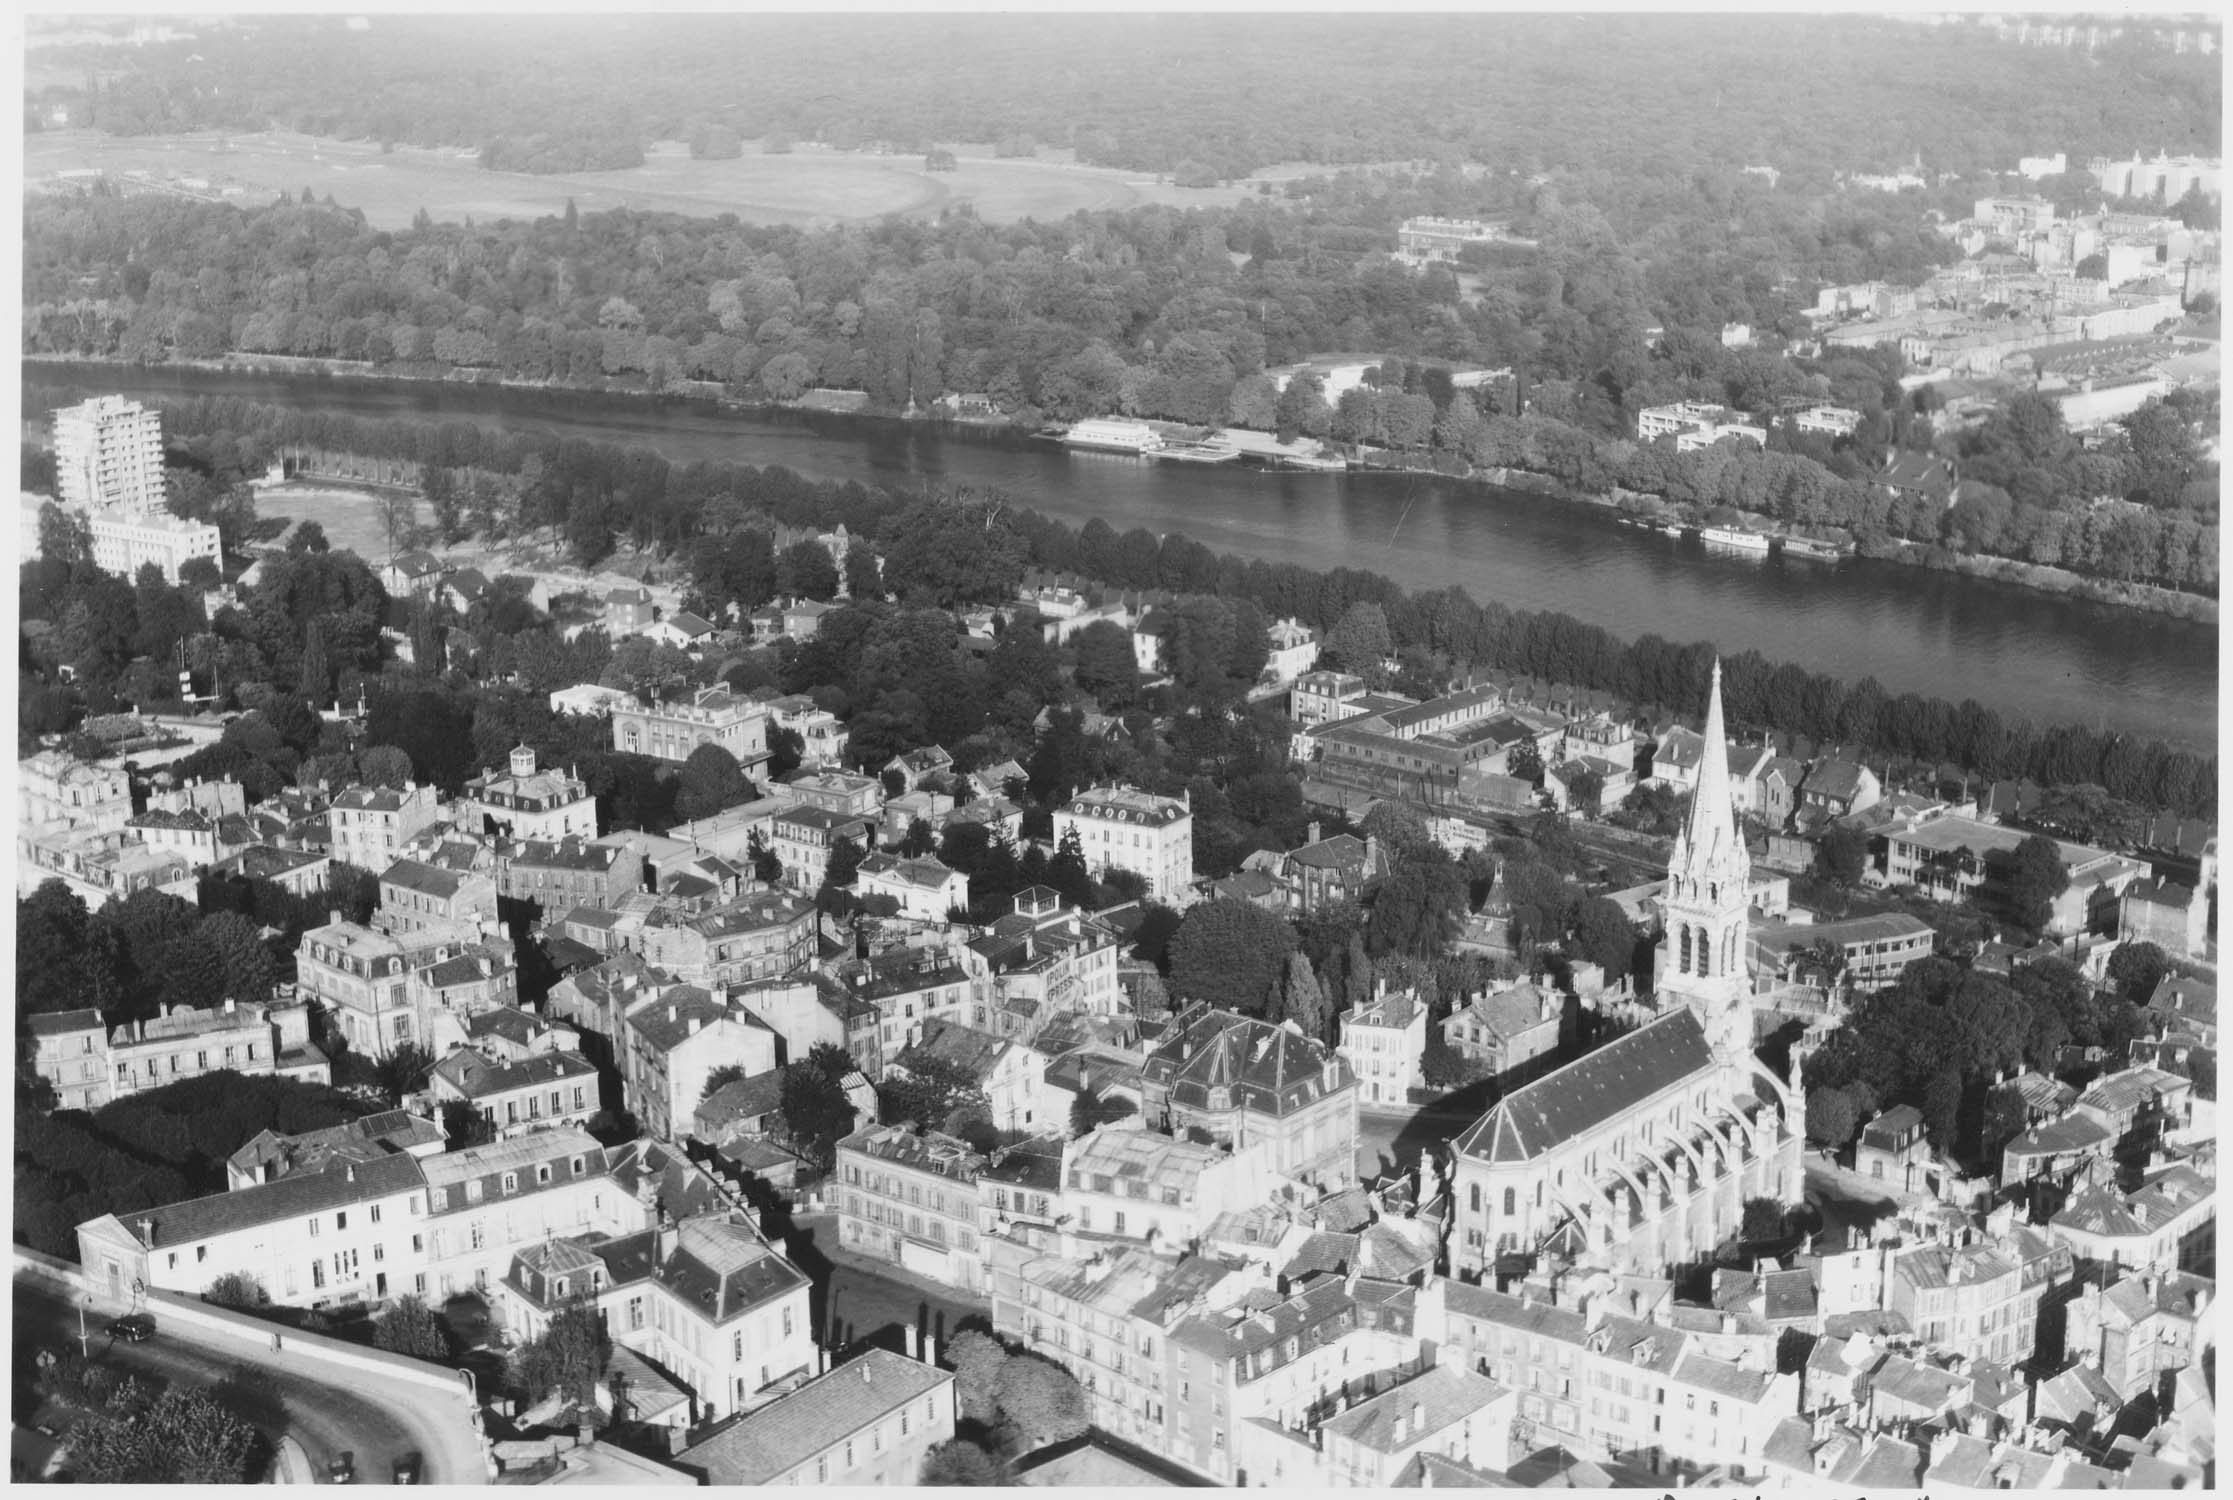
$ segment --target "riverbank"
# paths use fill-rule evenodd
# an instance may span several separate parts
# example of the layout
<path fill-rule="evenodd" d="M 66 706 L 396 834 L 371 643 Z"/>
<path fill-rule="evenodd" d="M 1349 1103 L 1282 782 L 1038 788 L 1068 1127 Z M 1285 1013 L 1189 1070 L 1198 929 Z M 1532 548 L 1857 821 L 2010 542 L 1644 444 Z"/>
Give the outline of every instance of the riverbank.
<path fill-rule="evenodd" d="M 750 472 L 909 494 L 957 489 L 1004 493 L 1076 528 L 1098 519 L 1122 533 L 1180 534 L 1219 553 L 1321 571 L 1364 568 L 1424 594 L 1456 588 L 1507 609 L 1569 615 L 1625 641 L 1712 642 L 1726 654 L 1751 650 L 1853 683 L 1873 677 L 1887 693 L 1973 699 L 2013 720 L 2096 725 L 2105 714 L 2128 732 L 2207 752 L 2215 745 L 2218 642 L 2215 627 L 1945 571 L 1855 558 L 1836 565 L 1776 556 L 1719 554 L 1698 539 L 1615 522 L 1605 505 L 1549 504 L 1540 496 L 1432 474 L 1304 474 L 1240 466 L 1149 462 L 1076 452 L 1028 433 L 789 408 L 733 409 L 708 400 L 612 398 L 547 386 L 511 390 L 484 382 L 330 379 L 218 369 L 40 364 L 25 363 L 34 425 L 50 406 L 109 391 L 176 409 L 195 431 L 264 429 L 273 442 L 318 448 L 363 441 L 363 453 L 394 463 L 452 449 L 432 436 L 445 428 L 473 429 L 472 451 L 550 457 L 569 441 L 655 453 L 671 464 L 733 470 L 740 490 L 757 487 Z"/>
<path fill-rule="evenodd" d="M 685 400 L 737 412 L 828 412 L 905 426 L 933 425 L 963 433 L 1023 436 L 1031 428 L 1007 418 L 954 417 L 928 412 L 901 414 L 870 410 L 864 392 L 811 390 L 790 401 L 740 399 L 718 382 L 676 379 L 653 391 L 637 379 L 604 379 L 591 383 L 525 380 L 491 369 L 466 369 L 422 363 L 377 365 L 362 361 L 233 352 L 215 359 L 171 360 L 148 366 L 104 356 L 60 354 L 34 356 L 42 364 L 188 369 L 238 375 L 383 381 L 651 401 Z M 1885 538 L 1862 548 L 1860 556 L 1932 571 L 1977 578 L 2118 609 L 2214 625 L 2219 622 L 2219 600 L 2147 584 L 2096 578 L 2055 567 L 1995 556 L 1951 552 L 1933 545 Z M 1604 509 L 1622 507 L 1614 495 L 1576 492 L 1549 475 L 1516 468 L 1453 468 L 1450 455 L 1441 455 L 1447 462 L 1417 467 L 1416 472 L 1443 480 L 1490 485 L 1536 497 Z M 1753 530 L 1783 534 L 1771 517 L 1738 511 Z M 1644 495 L 1649 504 L 1674 513 L 1662 496 Z"/>

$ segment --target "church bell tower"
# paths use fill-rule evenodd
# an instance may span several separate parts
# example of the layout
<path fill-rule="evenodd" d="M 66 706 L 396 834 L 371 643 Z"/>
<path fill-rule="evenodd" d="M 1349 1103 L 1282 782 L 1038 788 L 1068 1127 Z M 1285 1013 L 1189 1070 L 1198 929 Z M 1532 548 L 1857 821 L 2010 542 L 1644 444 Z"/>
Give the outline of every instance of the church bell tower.
<path fill-rule="evenodd" d="M 1727 1069 L 1748 1065 L 1753 1051 L 1752 1017 L 1746 961 L 1749 863 L 1730 788 L 1719 666 L 1716 660 L 1704 728 L 1704 741 L 1691 808 L 1673 846 L 1663 906 L 1665 933 L 1656 965 L 1657 986 L 1662 1005 L 1685 1004 L 1697 1015 L 1717 1062 Z"/>

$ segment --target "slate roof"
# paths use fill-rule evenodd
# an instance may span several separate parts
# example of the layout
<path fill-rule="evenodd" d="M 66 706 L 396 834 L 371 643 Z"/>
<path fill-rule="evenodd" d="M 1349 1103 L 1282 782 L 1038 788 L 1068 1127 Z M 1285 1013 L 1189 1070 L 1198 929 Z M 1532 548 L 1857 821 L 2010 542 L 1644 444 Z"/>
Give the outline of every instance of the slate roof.
<path fill-rule="evenodd" d="M 1603 1123 L 1624 1109 L 1702 1076 L 1713 1067 L 1712 1053 L 1695 1014 L 1686 1007 L 1618 1038 L 1595 1051 L 1532 1082 L 1501 1100 L 1453 1143 L 1458 1152 L 1497 1162 L 1527 1161 Z"/>
<path fill-rule="evenodd" d="M 2008 1143 L 2004 1149 L 2005 1157 L 2051 1156 L 2108 1145 L 2112 1138 L 2110 1131 L 2088 1116 L 2073 1113 L 2062 1118 L 2045 1122 L 2028 1130 Z"/>
<path fill-rule="evenodd" d="M 527 1046 L 550 1028 L 541 1019 L 513 1006 L 500 1006 L 466 1017 L 464 1028 L 468 1040 L 492 1037 L 520 1046 Z"/>
<path fill-rule="evenodd" d="M 1169 1338 L 1218 1360 L 1243 1358 L 1284 1343 L 1288 1338 L 1300 1339 L 1303 1349 L 1314 1348 L 1341 1336 L 1353 1320 L 1354 1302 L 1340 1281 L 1319 1280 L 1293 1296 L 1262 1307 L 1245 1310 L 1239 1308 L 1187 1318 L 1171 1330 Z"/>
<path fill-rule="evenodd" d="M 104 1030 L 104 1023 L 99 1010 L 92 1008 L 36 1014 L 27 1019 L 29 1028 L 34 1036 L 51 1036 Z"/>
<path fill-rule="evenodd" d="M 1486 1408 L 1505 1392 L 1505 1388 L 1489 1378 L 1444 1364 L 1321 1422 L 1325 1434 L 1341 1437 L 1378 1452 L 1391 1453 L 1416 1445 Z"/>
<path fill-rule="evenodd" d="M 772 1069 L 765 1072 L 734 1080 L 707 1096 L 697 1105 L 694 1115 L 700 1132 L 707 1133 L 735 1121 L 757 1119 L 779 1111 L 781 1104 L 783 1069 Z"/>
<path fill-rule="evenodd" d="M 656 1279 L 701 1318 L 716 1324 L 726 1323 L 808 1284 L 807 1279 L 740 1216 L 685 1218 L 677 1228 L 675 1249 L 655 1273 Z"/>
<path fill-rule="evenodd" d="M 1232 1108 L 1249 1109 L 1278 1118 L 1356 1084 L 1347 1060 L 1299 1031 L 1196 1003 L 1173 1019 L 1142 1066 L 1145 1081 L 1166 1088 L 1172 1104 L 1208 1111 L 1212 1089 L 1226 1091 Z"/>
<path fill-rule="evenodd" d="M 1803 789 L 1809 794 L 1840 801 L 1850 801 L 1861 793 L 1863 768 L 1850 762 L 1831 760 L 1820 764 L 1807 776 Z"/>
<path fill-rule="evenodd" d="M 445 900 L 453 898 L 463 884 L 463 878 L 458 872 L 437 867 L 414 859 L 397 859 L 379 876 L 380 883 Z"/>
<path fill-rule="evenodd" d="M 629 1009 L 624 1025 L 652 1051 L 665 1053 L 725 1019 L 767 1030 L 766 1023 L 746 1010 L 732 1014 L 728 1006 L 715 1001 L 709 991 L 694 985 L 677 985 Z"/>
<path fill-rule="evenodd" d="M 921 1042 L 902 1051 L 895 1064 L 903 1070 L 911 1070 L 911 1061 L 936 1060 L 950 1065 L 980 1083 L 989 1077 L 1012 1044 L 1006 1039 L 952 1022 L 933 1020 L 925 1025 Z"/>
<path fill-rule="evenodd" d="M 435 1065 L 434 1074 L 467 1100 L 483 1098 L 553 1083 L 594 1077 L 597 1069 L 585 1058 L 573 1052 L 547 1052 L 516 1060 L 495 1060 L 470 1049 L 459 1049 Z"/>
<path fill-rule="evenodd" d="M 881 1348 L 871 1348 L 854 1360 L 833 1369 L 796 1390 L 740 1418 L 676 1455 L 680 1465 L 702 1471 L 711 1485 L 751 1485 L 767 1483 L 954 1380 L 954 1375 Z"/>
<path fill-rule="evenodd" d="M 425 1183 L 420 1159 L 406 1153 L 365 1160 L 338 1160 L 321 1171 L 294 1173 L 271 1181 L 160 1207 L 117 1214 L 127 1231 L 149 1247 L 175 1247 L 250 1228 L 308 1216 L 413 1191 Z M 143 1219 L 151 1226 L 145 1234 L 139 1227 Z"/>

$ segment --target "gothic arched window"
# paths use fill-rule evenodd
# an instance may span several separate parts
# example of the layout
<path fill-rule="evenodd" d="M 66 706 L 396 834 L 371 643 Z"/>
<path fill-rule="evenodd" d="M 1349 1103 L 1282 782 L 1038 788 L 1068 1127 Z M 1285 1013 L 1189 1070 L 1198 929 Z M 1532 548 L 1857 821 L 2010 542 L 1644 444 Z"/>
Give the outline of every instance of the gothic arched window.
<path fill-rule="evenodd" d="M 1516 1190 L 1511 1187 L 1505 1187 L 1503 1194 L 1503 1213 L 1507 1216 L 1515 1215 L 1517 1210 Z"/>

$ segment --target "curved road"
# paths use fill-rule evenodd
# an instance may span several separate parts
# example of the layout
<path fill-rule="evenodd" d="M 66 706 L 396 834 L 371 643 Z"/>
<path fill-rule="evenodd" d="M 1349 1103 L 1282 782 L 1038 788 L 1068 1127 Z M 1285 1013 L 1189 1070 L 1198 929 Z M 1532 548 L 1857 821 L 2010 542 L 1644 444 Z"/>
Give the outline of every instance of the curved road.
<path fill-rule="evenodd" d="M 424 1484 L 484 1484 L 477 1435 L 468 1427 L 462 1402 L 444 1402 L 422 1388 L 382 1381 L 367 1371 L 344 1370 L 308 1355 L 284 1350 L 277 1355 L 230 1340 L 205 1340 L 199 1330 L 163 1323 L 158 1309 L 158 1335 L 144 1345 L 112 1344 L 102 1331 L 113 1312 L 87 1311 L 91 1358 L 124 1370 L 141 1370 L 168 1380 L 214 1384 L 238 1379 L 241 1388 L 228 1404 L 276 1441 L 291 1432 L 320 1471 L 335 1453 L 352 1451 L 359 1483 L 389 1483 L 394 1460 L 414 1451 L 422 1456 Z M 75 1345 L 78 1335 L 77 1304 L 55 1289 L 18 1280 L 13 1291 L 15 1347 Z"/>

